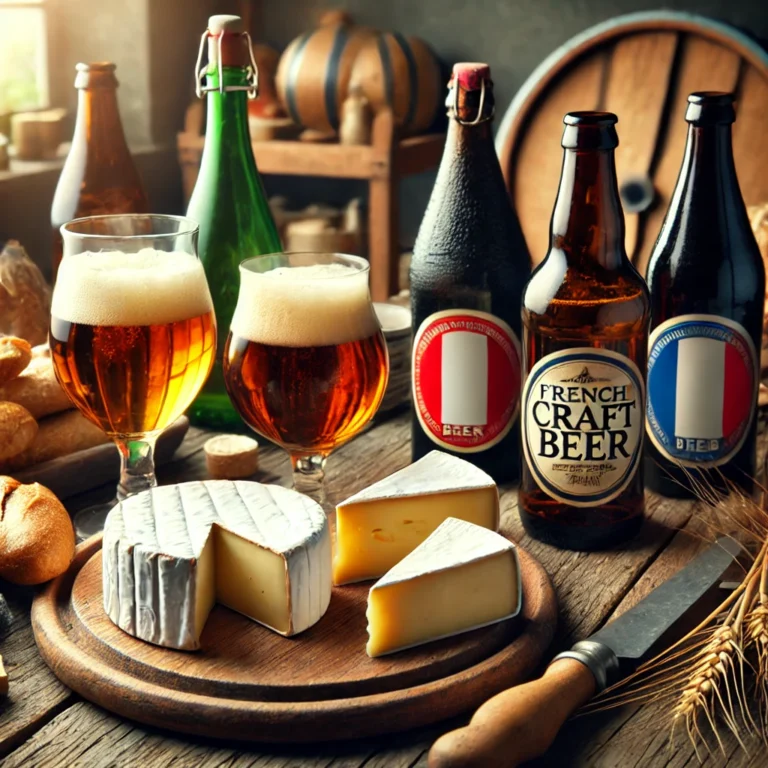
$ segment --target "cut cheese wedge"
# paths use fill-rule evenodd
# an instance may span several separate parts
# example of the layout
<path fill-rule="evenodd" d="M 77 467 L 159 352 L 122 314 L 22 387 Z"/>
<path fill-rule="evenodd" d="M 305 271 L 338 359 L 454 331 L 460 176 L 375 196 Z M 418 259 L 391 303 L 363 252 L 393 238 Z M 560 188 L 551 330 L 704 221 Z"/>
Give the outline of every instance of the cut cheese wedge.
<path fill-rule="evenodd" d="M 385 655 L 492 624 L 515 616 L 521 608 L 522 592 L 516 546 L 502 535 L 459 519 L 449 518 L 417 548 L 379 580 L 370 590 L 367 611 L 369 640 L 367 646 L 368 655 L 374 657 Z"/>
<path fill-rule="evenodd" d="M 105 610 L 114 623 L 133 636 L 166 647 L 190 650 L 198 648 L 209 613 L 218 602 L 283 635 L 296 635 L 316 623 L 327 610 L 331 596 L 331 545 L 328 521 L 322 508 L 308 497 L 281 487 L 250 482 L 219 480 L 158 487 L 130 497 L 111 510 L 105 525 L 103 541 L 103 593 Z"/>
<path fill-rule="evenodd" d="M 497 487 L 489 475 L 468 462 L 440 451 L 432 451 L 420 460 L 384 479 L 346 500 L 337 507 L 333 582 L 338 585 L 379 578 L 418 546 L 449 517 L 461 519 L 494 531 L 499 527 L 499 499 Z"/>

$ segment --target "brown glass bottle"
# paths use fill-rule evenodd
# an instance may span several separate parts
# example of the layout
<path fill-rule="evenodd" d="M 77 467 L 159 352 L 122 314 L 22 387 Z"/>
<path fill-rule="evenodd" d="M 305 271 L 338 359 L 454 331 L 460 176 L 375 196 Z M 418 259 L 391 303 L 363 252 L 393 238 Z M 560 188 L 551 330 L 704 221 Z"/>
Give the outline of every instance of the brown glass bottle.
<path fill-rule="evenodd" d="M 118 84 L 113 63 L 76 64 L 75 87 L 78 91 L 78 107 L 73 140 L 55 191 L 51 212 L 51 223 L 53 230 L 52 276 L 54 280 L 62 255 L 62 242 L 59 227 L 73 219 L 86 216 L 126 213 L 144 213 L 149 211 L 149 205 L 140 177 L 129 152 L 119 114 L 116 93 Z"/>
<path fill-rule="evenodd" d="M 615 170 L 614 150 L 618 143 L 615 114 L 596 112 L 577 112 L 566 115 L 562 144 L 564 156 L 560 185 L 551 224 L 550 251 L 525 288 L 522 307 L 524 364 L 526 375 L 521 414 L 524 461 L 518 505 L 522 521 L 530 535 L 559 547 L 582 550 L 602 548 L 632 536 L 641 525 L 644 506 L 642 463 L 641 459 L 644 424 L 644 378 L 649 316 L 649 296 L 645 283 L 627 258 L 624 242 L 625 230 Z"/>
<path fill-rule="evenodd" d="M 651 329 L 648 371 L 646 474 L 648 488 L 668 496 L 694 497 L 693 487 L 710 485 L 724 492 L 730 482 L 751 493 L 756 472 L 757 399 L 765 285 L 764 265 L 747 216 L 736 173 L 731 142 L 731 127 L 735 119 L 733 94 L 702 91 L 688 96 L 688 140 L 677 185 L 648 267 L 647 277 L 651 298 Z"/>
<path fill-rule="evenodd" d="M 519 480 L 519 410 L 522 376 L 520 341 L 520 306 L 522 290 L 530 276 L 530 257 L 518 219 L 509 201 L 492 136 L 491 123 L 494 112 L 493 86 L 488 65 L 480 63 L 459 63 L 454 66 L 447 102 L 449 125 L 444 153 L 430 201 L 416 239 L 410 271 L 411 301 L 415 336 L 412 376 L 414 410 L 412 432 L 412 456 L 415 461 L 436 448 L 471 462 L 490 474 L 498 483 Z"/>

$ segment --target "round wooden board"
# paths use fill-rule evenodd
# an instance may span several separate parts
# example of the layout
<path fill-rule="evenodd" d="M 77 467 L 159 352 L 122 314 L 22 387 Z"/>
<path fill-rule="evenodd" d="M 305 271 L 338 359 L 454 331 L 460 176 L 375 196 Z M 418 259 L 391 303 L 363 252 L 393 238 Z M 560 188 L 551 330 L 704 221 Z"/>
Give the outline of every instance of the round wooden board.
<path fill-rule="evenodd" d="M 223 607 L 214 607 L 201 639 L 202 649 L 192 653 L 151 646 L 124 633 L 109 620 L 102 608 L 101 536 L 82 543 L 69 570 L 37 596 L 32 606 L 32 623 L 39 652 L 60 680 L 88 700 L 118 714 L 157 727 L 211 737 L 264 742 L 314 742 L 379 735 L 434 723 L 477 707 L 491 695 L 531 677 L 553 637 L 557 614 L 555 592 L 542 566 L 524 550 L 519 550 L 523 589 L 523 611 L 516 619 L 379 659 L 371 659 L 365 654 L 367 584 L 335 588 L 329 611 L 317 625 L 295 638 L 284 638 Z"/>
<path fill-rule="evenodd" d="M 768 104 L 768 54 L 759 44 L 735 28 L 703 16 L 670 11 L 648 11 L 616 17 L 578 34 L 545 59 L 518 91 L 502 120 L 495 140 L 507 186 L 518 213 L 534 264 L 538 264 L 547 254 L 550 224 L 562 163 L 561 141 L 564 114 L 576 110 L 608 110 L 618 114 L 619 146 L 615 154 L 619 184 L 638 178 L 651 182 L 655 194 L 635 211 L 625 210 L 627 251 L 642 275 L 666 214 L 681 166 L 687 131 L 684 119 L 688 93 L 700 90 L 734 91 L 737 101 L 737 120 L 733 129 L 734 156 L 742 193 L 748 206 L 768 202 L 768 145 L 764 139 L 764 118 Z"/>

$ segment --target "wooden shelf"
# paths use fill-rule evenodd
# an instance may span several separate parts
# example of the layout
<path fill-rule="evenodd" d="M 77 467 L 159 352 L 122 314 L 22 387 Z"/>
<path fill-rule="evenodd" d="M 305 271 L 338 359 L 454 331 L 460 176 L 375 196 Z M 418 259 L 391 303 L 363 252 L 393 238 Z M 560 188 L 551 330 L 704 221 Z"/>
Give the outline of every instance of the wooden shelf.
<path fill-rule="evenodd" d="M 253 142 L 253 149 L 259 171 L 262 175 L 287 175 L 365 180 L 369 182 L 369 242 L 368 255 L 371 266 L 371 289 L 374 301 L 383 301 L 398 291 L 398 185 L 401 177 L 421 173 L 437 167 L 442 156 L 445 139 L 445 134 L 429 134 L 398 140 L 391 112 L 385 111 L 376 116 L 373 126 L 372 144 L 368 146 L 352 146 L 323 142 L 319 143 L 279 140 Z M 192 127 L 199 111 L 199 103 L 188 111 L 186 130 L 177 136 L 178 157 L 182 168 L 185 197 L 189 199 L 196 180 L 205 139 Z"/>

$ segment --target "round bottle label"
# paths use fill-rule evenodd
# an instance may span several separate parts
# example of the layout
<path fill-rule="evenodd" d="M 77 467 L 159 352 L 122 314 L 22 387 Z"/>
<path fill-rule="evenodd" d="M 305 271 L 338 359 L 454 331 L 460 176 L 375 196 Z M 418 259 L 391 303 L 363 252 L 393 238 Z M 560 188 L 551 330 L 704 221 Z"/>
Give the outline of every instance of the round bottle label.
<path fill-rule="evenodd" d="M 575 506 L 593 506 L 607 502 L 621 494 L 633 478 L 639 464 L 643 437 L 643 378 L 636 365 L 628 358 L 612 351 L 593 348 L 574 348 L 547 355 L 535 364 L 527 378 L 522 397 L 522 435 L 525 460 L 539 487 L 556 500 Z"/>
<path fill-rule="evenodd" d="M 472 310 L 457 309 L 434 313 L 424 320 L 414 337 L 412 368 L 413 397 L 415 412 L 424 431 L 437 445 L 454 451 L 471 453 L 485 450 L 502 440 L 509 431 L 518 413 L 521 387 L 521 359 L 519 343 L 512 329 L 502 320 L 490 314 Z"/>
<path fill-rule="evenodd" d="M 675 317 L 659 325 L 651 335 L 649 343 L 646 420 L 648 434 L 653 444 L 664 457 L 688 467 L 716 467 L 729 461 L 740 450 L 755 414 L 758 382 L 758 365 L 755 347 L 747 331 L 737 322 L 718 316 L 702 314 L 689 314 Z"/>

